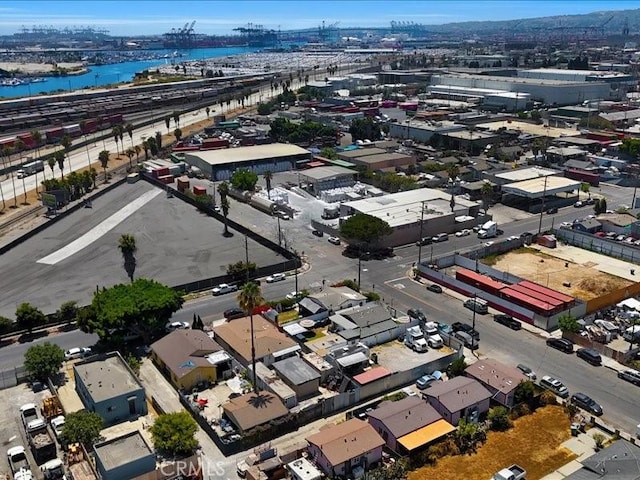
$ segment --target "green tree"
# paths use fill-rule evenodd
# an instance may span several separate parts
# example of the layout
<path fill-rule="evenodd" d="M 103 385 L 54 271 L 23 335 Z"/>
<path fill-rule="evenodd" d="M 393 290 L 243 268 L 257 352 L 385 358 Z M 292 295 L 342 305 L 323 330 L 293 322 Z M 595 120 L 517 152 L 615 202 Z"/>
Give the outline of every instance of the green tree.
<path fill-rule="evenodd" d="M 449 378 L 452 378 L 463 375 L 468 365 L 464 359 L 465 358 L 457 358 L 453 360 L 448 369 L 447 372 Z"/>
<path fill-rule="evenodd" d="M 46 320 L 45 315 L 36 307 L 28 303 L 21 303 L 16 310 L 16 323 L 20 329 L 24 329 L 31 333 L 34 328 L 44 324 Z"/>
<path fill-rule="evenodd" d="M 340 225 L 340 229 L 341 235 L 350 240 L 358 242 L 362 244 L 374 244 L 393 231 L 386 221 L 370 215 L 359 213 L 350 217 Z"/>
<path fill-rule="evenodd" d="M 47 163 L 50 168 L 52 174 L 52 178 L 54 178 L 54 168 L 56 164 L 56 160 L 54 156 L 50 156 L 47 160 Z"/>
<path fill-rule="evenodd" d="M 533 110 L 531 113 L 531 119 L 537 123 L 541 123 L 541 113 L 537 110 Z"/>
<path fill-rule="evenodd" d="M 515 393 L 515 399 L 516 403 L 525 403 L 530 404 L 535 396 L 536 392 L 535 386 L 533 382 L 529 380 L 520 382 L 516 388 Z"/>
<path fill-rule="evenodd" d="M 165 122 L 166 127 L 169 134 L 170 129 L 170 126 L 171 116 L 166 116 L 164 120 Z"/>
<path fill-rule="evenodd" d="M 176 128 L 173 133 L 176 140 L 177 141 L 179 142 L 181 140 L 182 136 L 182 131 L 180 128 Z"/>
<path fill-rule="evenodd" d="M 107 183 L 108 180 L 107 175 L 107 168 L 110 157 L 108 150 L 104 150 L 99 153 L 99 157 L 98 158 L 102 168 L 103 168 L 104 174 L 104 183 Z"/>
<path fill-rule="evenodd" d="M 273 105 L 270 101 L 266 103 L 260 103 L 257 108 L 257 111 L 258 115 L 264 116 L 269 115 L 272 111 Z"/>
<path fill-rule="evenodd" d="M 183 411 L 160 415 L 151 427 L 150 430 L 155 448 L 166 455 L 173 456 L 180 456 L 192 453 L 198 446 L 198 442 L 195 437 L 198 427 L 196 422 L 188 412 L 183 410 Z"/>
<path fill-rule="evenodd" d="M 56 150 L 53 155 L 55 160 L 56 161 L 61 172 L 61 177 L 64 178 L 64 173 L 63 169 L 66 156 L 65 151 L 63 150 Z"/>
<path fill-rule="evenodd" d="M 580 324 L 578 322 L 577 318 L 572 315 L 567 313 L 562 315 L 558 318 L 558 326 L 562 332 L 568 332 L 575 333 L 579 332 L 580 328 Z"/>
<path fill-rule="evenodd" d="M 61 140 L 61 143 L 59 143 L 63 146 L 69 165 L 69 169 L 71 173 L 71 164 L 69 156 L 72 144 L 72 140 L 70 136 L 68 135 L 64 135 Z"/>
<path fill-rule="evenodd" d="M 270 198 L 270 192 L 272 188 L 272 184 L 271 183 L 273 177 L 273 173 L 269 170 L 267 170 L 264 174 L 263 176 L 266 183 L 266 187 L 269 200 Z"/>
<path fill-rule="evenodd" d="M 591 185 L 587 182 L 582 182 L 580 186 L 580 191 L 588 194 L 589 200 L 591 197 L 590 191 L 590 187 Z"/>
<path fill-rule="evenodd" d="M 483 210 L 487 213 L 489 207 L 494 193 L 493 189 L 493 185 L 489 182 L 485 181 L 481 188 L 481 195 L 483 207 Z"/>
<path fill-rule="evenodd" d="M 208 119 L 209 117 L 210 112 L 210 108 L 208 105 L 205 109 L 205 110 L 207 117 Z"/>
<path fill-rule="evenodd" d="M 154 137 L 148 139 L 150 143 L 149 143 L 152 154 L 157 154 L 162 148 L 163 143 L 162 140 L 162 136 L 161 132 L 157 131 Z"/>
<path fill-rule="evenodd" d="M 65 358 L 64 351 L 58 346 L 49 342 L 39 345 L 35 345 L 31 347 L 25 352 L 24 365 L 31 379 L 42 381 L 46 381 L 50 377 L 58 373 L 62 365 Z"/>
<path fill-rule="evenodd" d="M 3 316 L 0 316 L 0 334 L 3 334 L 7 332 L 12 328 L 14 324 L 13 320 Z"/>
<path fill-rule="evenodd" d="M 129 161 L 129 167 L 131 170 L 132 164 L 132 159 L 135 154 L 135 150 L 133 148 L 129 148 L 125 151 L 125 155 L 128 157 Z"/>
<path fill-rule="evenodd" d="M 112 135 L 116 144 L 116 154 L 118 155 L 120 154 L 119 145 L 120 137 L 120 133 L 119 126 L 116 126 L 112 128 Z"/>
<path fill-rule="evenodd" d="M 80 443 L 86 447 L 90 447 L 100 439 L 100 433 L 104 426 L 104 422 L 102 418 L 98 413 L 85 411 L 80 411 L 67 414 L 65 417 L 65 423 L 62 430 L 61 436 L 63 443 L 67 445 L 75 443 Z"/>
<path fill-rule="evenodd" d="M 152 337 L 163 332 L 166 324 L 174 313 L 180 309 L 184 300 L 180 293 L 169 287 L 152 280 L 139 278 L 128 284 L 118 284 L 109 288 L 105 288 L 95 293 L 90 310 L 78 318 L 78 325 L 82 331 L 96 334 L 103 340 L 109 340 L 112 332 L 124 332 L 139 335 L 148 344 Z"/>
<path fill-rule="evenodd" d="M 338 157 L 337 153 L 335 149 L 330 147 L 325 147 L 321 150 L 320 155 L 322 157 L 333 160 L 337 159 Z"/>
<path fill-rule="evenodd" d="M 129 368 L 133 371 L 136 376 L 139 376 L 140 373 L 141 363 L 140 359 L 135 356 L 131 354 L 129 354 L 125 359 Z"/>
<path fill-rule="evenodd" d="M 257 283 L 250 281 L 244 284 L 237 297 L 240 308 L 246 312 L 250 317 L 251 352 L 253 382 L 254 392 L 258 394 L 258 386 L 256 376 L 255 340 L 253 319 L 254 309 L 264 303 L 264 298 L 262 297 L 261 290 Z"/>
<path fill-rule="evenodd" d="M 491 430 L 498 431 L 505 431 L 512 427 L 512 423 L 509 417 L 509 412 L 504 406 L 498 406 L 490 409 L 488 414 L 488 418 L 490 425 Z"/>
<path fill-rule="evenodd" d="M 350 127 L 349 132 L 352 136 L 353 141 L 362 140 L 368 140 L 375 141 L 381 139 L 381 130 L 379 125 L 373 121 L 372 117 L 365 117 L 365 118 L 353 120 Z"/>
<path fill-rule="evenodd" d="M 64 322 L 70 324 L 75 321 L 78 313 L 78 307 L 76 301 L 67 301 L 60 305 L 59 309 L 57 310 L 56 315 L 59 321 Z"/>
<path fill-rule="evenodd" d="M 484 442 L 486 439 L 486 434 L 480 425 L 468 421 L 464 418 L 461 418 L 458 424 L 458 427 L 455 433 L 455 440 L 460 453 L 474 452 L 478 444 Z"/>
<path fill-rule="evenodd" d="M 135 255 L 137 248 L 135 236 L 131 234 L 123 234 L 119 239 L 118 244 L 118 248 L 123 256 L 124 268 L 130 280 L 133 282 L 133 278 L 136 266 L 136 260 Z"/>
<path fill-rule="evenodd" d="M 180 113 L 176 111 L 175 110 L 172 114 L 173 119 L 174 121 L 174 125 L 178 127 L 179 127 Z"/>
<path fill-rule="evenodd" d="M 254 192 L 258 179 L 258 176 L 253 171 L 246 169 L 237 169 L 233 174 L 230 180 L 232 186 L 238 190 Z"/>
<path fill-rule="evenodd" d="M 133 148 L 133 134 L 134 128 L 132 124 L 131 123 L 127 123 L 124 128 L 128 135 L 129 136 L 132 148 Z"/>
<path fill-rule="evenodd" d="M 226 181 L 219 184 L 217 188 L 218 192 L 220 196 L 220 204 L 222 211 L 224 219 L 224 231 L 223 236 L 228 237 L 232 236 L 228 229 L 228 215 L 230 206 L 229 205 L 228 195 L 229 193 L 229 186 Z"/>

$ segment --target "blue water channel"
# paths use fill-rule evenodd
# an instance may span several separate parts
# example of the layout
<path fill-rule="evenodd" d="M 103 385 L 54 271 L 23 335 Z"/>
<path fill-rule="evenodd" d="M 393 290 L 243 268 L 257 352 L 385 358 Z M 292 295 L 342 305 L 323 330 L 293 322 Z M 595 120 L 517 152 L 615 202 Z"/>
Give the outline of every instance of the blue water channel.
<path fill-rule="evenodd" d="M 185 50 L 179 50 L 180 57 L 126 62 L 99 66 L 89 66 L 90 71 L 82 75 L 74 75 L 59 77 L 43 77 L 46 81 L 15 86 L 0 86 L 0 98 L 15 97 L 23 97 L 58 91 L 69 91 L 91 87 L 97 87 L 122 82 L 131 81 L 137 73 L 147 69 L 153 69 L 166 63 L 215 58 L 254 52 L 259 49 L 246 47 L 232 47 L 230 48 L 212 48 Z M 174 50 L 155 50 L 154 53 L 160 56 L 168 55 L 173 56 Z"/>

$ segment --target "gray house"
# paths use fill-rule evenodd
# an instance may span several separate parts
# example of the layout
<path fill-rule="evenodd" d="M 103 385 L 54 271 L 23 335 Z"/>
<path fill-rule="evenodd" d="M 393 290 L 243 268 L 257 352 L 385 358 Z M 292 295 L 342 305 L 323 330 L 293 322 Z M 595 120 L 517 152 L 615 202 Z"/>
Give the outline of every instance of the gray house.
<path fill-rule="evenodd" d="M 457 426 L 460 419 L 464 418 L 470 421 L 477 421 L 482 414 L 488 412 L 490 405 L 491 393 L 476 380 L 466 377 L 455 377 L 445 382 L 437 382 L 423 393 L 427 401 L 446 421 L 455 426 Z"/>
<path fill-rule="evenodd" d="M 130 420 L 147 414 L 147 406 L 144 388 L 117 351 L 105 355 L 95 356 L 88 360 L 73 365 L 76 390 L 87 411 L 98 413 L 103 419 L 106 426 Z"/>
<path fill-rule="evenodd" d="M 586 459 L 581 461 L 583 467 L 567 476 L 565 480 L 638 480 L 640 477 L 640 447 L 637 446 L 623 439 L 620 439 Z"/>
<path fill-rule="evenodd" d="M 155 455 L 153 451 L 145 441 L 139 431 L 134 431 L 119 437 L 105 441 L 94 445 L 96 468 L 102 480 L 113 480 L 132 479 L 153 471 L 156 467 Z"/>
<path fill-rule="evenodd" d="M 301 400 L 310 397 L 317 395 L 319 391 L 320 374 L 301 358 L 295 356 L 273 363 L 273 367 L 280 377 L 289 387 L 295 391 L 297 398 Z"/>

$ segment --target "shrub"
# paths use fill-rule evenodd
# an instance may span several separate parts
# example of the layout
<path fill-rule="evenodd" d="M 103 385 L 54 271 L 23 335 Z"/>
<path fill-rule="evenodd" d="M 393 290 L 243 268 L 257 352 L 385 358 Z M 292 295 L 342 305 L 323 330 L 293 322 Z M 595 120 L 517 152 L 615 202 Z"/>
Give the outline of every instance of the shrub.
<path fill-rule="evenodd" d="M 547 390 L 546 390 L 541 393 L 541 394 L 539 398 L 540 404 L 543 405 L 556 405 L 557 403 L 557 399 L 555 395 L 551 392 Z"/>
<path fill-rule="evenodd" d="M 488 418 L 490 425 L 491 430 L 496 431 L 505 431 L 512 427 L 512 423 L 509 414 L 508 410 L 503 406 L 499 406 L 493 408 L 489 410 Z"/>
<path fill-rule="evenodd" d="M 531 414 L 531 409 L 527 403 L 521 403 L 514 408 L 511 413 L 511 418 L 514 419 L 527 415 Z"/>
<path fill-rule="evenodd" d="M 601 433 L 597 432 L 595 433 L 594 433 L 592 437 L 595 443 L 596 449 L 600 450 L 601 449 L 602 449 L 606 440 L 606 437 Z"/>

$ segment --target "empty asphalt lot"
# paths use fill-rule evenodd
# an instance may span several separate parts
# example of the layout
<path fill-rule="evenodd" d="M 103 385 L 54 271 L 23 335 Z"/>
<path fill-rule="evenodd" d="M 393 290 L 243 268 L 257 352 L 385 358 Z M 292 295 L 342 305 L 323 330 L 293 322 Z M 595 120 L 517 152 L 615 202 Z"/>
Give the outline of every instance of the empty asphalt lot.
<path fill-rule="evenodd" d="M 64 301 L 75 300 L 81 305 L 90 303 L 96 286 L 108 286 L 128 281 L 120 252 L 117 247 L 119 237 L 124 233 L 135 234 L 138 249 L 135 277 L 151 278 L 169 285 L 177 285 L 224 274 L 228 264 L 245 259 L 244 236 L 236 232 L 232 238 L 222 237 L 223 224 L 198 212 L 195 208 L 176 198 L 169 198 L 160 190 L 144 181 L 133 184 L 124 184 L 93 201 L 93 208 L 83 208 L 58 222 L 0 257 L 0 315 L 14 318 L 16 307 L 23 302 L 30 302 L 47 313 L 54 312 Z M 261 266 L 285 261 L 282 257 L 249 239 L 249 259 Z"/>

